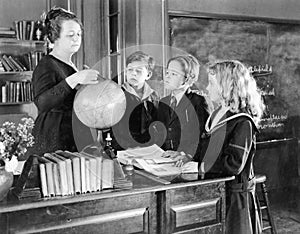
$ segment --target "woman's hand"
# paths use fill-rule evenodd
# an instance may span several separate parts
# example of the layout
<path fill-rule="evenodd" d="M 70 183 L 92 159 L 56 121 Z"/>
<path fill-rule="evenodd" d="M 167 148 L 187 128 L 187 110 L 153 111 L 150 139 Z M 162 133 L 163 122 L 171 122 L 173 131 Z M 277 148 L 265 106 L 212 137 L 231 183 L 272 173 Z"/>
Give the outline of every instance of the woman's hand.
<path fill-rule="evenodd" d="M 87 69 L 77 72 L 70 76 L 66 78 L 66 82 L 70 85 L 71 88 L 75 88 L 77 84 L 95 84 L 99 83 L 100 77 L 101 77 L 98 71 L 96 70 L 90 69 Z"/>
<path fill-rule="evenodd" d="M 187 154 L 183 153 L 185 152 L 171 151 L 169 150 L 163 153 L 162 157 L 169 157 L 175 161 L 176 161 L 176 162 L 175 166 L 177 167 L 181 167 L 186 163 L 192 160 L 194 158 L 191 155 Z"/>
<path fill-rule="evenodd" d="M 76 81 L 77 79 L 78 84 L 95 84 L 99 82 L 100 75 L 98 71 L 96 70 L 90 69 L 87 69 L 80 71 L 74 74 Z"/>

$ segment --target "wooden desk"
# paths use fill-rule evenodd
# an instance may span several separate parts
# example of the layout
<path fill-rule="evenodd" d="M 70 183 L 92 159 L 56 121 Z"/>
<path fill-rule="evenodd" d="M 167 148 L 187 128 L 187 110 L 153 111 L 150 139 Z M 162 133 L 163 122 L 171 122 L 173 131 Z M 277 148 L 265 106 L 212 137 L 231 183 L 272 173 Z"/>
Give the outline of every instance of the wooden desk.
<path fill-rule="evenodd" d="M 199 180 L 188 182 L 178 182 L 167 185 L 163 185 L 136 173 L 132 179 L 134 185 L 132 189 L 120 191 L 103 191 L 94 193 L 65 197 L 42 199 L 35 201 L 22 201 L 0 205 L 0 233 L 113 233 L 167 233 L 182 232 L 189 233 L 193 232 L 202 233 L 206 233 L 210 230 L 213 233 L 223 233 L 224 229 L 225 209 L 225 182 L 234 178 L 232 177 L 224 178 Z"/>

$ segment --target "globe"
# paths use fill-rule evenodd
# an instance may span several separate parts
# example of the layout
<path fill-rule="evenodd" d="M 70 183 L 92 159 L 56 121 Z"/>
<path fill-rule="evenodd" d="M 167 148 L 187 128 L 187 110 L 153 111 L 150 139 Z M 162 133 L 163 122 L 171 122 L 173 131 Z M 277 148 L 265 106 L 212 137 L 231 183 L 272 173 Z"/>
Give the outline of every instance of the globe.
<path fill-rule="evenodd" d="M 75 98 L 73 106 L 75 113 L 80 121 L 87 126 L 92 128 L 105 129 L 110 127 L 118 123 L 124 114 L 126 107 L 126 100 L 125 95 L 120 86 L 113 81 L 109 80 L 101 80 L 98 84 L 94 84 L 82 86 L 77 92 Z"/>

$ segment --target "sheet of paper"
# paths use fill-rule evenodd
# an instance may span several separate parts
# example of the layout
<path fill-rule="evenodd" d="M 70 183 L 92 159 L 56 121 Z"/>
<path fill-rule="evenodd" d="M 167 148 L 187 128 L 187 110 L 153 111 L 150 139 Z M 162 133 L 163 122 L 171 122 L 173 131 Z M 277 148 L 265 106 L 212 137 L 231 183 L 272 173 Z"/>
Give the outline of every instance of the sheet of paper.
<path fill-rule="evenodd" d="M 166 164 L 148 164 L 149 160 L 139 159 L 135 159 L 136 162 L 146 171 L 157 176 L 166 176 L 177 175 L 181 174 L 181 168 L 179 167 L 175 167 L 175 165 L 174 163 Z"/>
<path fill-rule="evenodd" d="M 164 152 L 161 148 L 154 144 L 148 147 L 141 147 L 128 149 L 123 151 L 119 151 L 117 152 L 117 156 L 120 162 L 124 164 L 132 163 L 134 159 L 151 159 L 153 163 L 159 164 L 168 163 L 173 163 L 174 161 L 170 158 L 166 158 L 162 157 L 162 156 Z"/>

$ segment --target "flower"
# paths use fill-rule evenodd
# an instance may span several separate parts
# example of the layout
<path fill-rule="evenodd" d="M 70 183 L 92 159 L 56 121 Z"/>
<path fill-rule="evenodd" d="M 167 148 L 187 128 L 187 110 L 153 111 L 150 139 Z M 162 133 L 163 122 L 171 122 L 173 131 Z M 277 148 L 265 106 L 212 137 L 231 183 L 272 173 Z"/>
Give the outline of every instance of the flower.
<path fill-rule="evenodd" d="M 9 159 L 13 156 L 19 157 L 23 155 L 27 152 L 27 148 L 33 146 L 34 142 L 34 138 L 32 134 L 32 130 L 34 125 L 34 122 L 32 118 L 24 118 L 26 117 L 22 118 L 20 123 L 17 125 L 13 122 L 9 122 L 7 121 L 3 123 L 0 129 L 0 159 Z"/>

